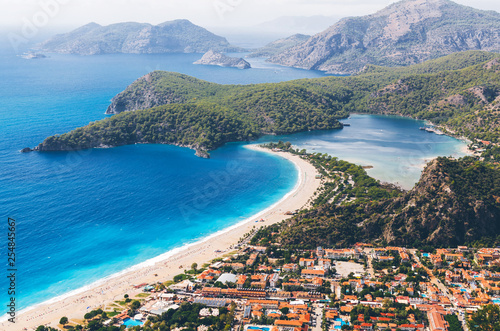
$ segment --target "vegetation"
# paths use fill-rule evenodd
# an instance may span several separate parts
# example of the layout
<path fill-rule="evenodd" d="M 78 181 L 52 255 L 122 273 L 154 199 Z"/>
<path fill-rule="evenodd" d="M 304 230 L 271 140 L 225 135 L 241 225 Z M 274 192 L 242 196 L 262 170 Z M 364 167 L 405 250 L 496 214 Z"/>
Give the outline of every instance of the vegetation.
<path fill-rule="evenodd" d="M 300 154 L 314 165 L 322 175 L 324 185 L 317 193 L 312 208 L 303 211 L 294 217 L 283 223 L 259 230 L 251 242 L 260 244 L 279 241 L 284 247 L 292 248 L 313 249 L 318 246 L 327 247 L 345 247 L 360 241 L 373 242 L 383 244 L 423 247 L 429 245 L 436 247 L 466 244 L 474 246 L 493 246 L 500 243 L 500 170 L 493 166 L 469 157 L 458 160 L 446 158 L 438 158 L 426 167 L 419 183 L 410 192 L 403 192 L 395 187 L 381 184 L 368 176 L 364 170 L 360 167 L 324 154 L 309 154 L 288 148 L 291 152 Z M 288 143 L 279 143 L 266 146 L 287 149 Z"/>
<path fill-rule="evenodd" d="M 173 144 L 192 147 L 203 154 L 228 142 L 253 140 L 265 134 L 288 134 L 302 131 L 340 128 L 341 124 L 336 120 L 347 116 L 349 112 L 357 112 L 395 114 L 430 120 L 444 128 L 448 133 L 497 142 L 500 135 L 498 112 L 500 106 L 500 61 L 497 54 L 481 52 L 464 52 L 405 68 L 386 68 L 371 66 L 358 76 L 309 79 L 270 84 L 240 85 L 223 85 L 211 83 L 181 74 L 155 71 L 139 79 L 114 98 L 108 113 L 121 113 L 110 118 L 95 122 L 65 134 L 48 137 L 38 148 L 42 151 L 83 149 L 102 146 L 115 146 L 138 143 L 152 143 Z"/>
<path fill-rule="evenodd" d="M 281 243 L 291 248 L 306 248 L 344 246 L 359 241 L 371 241 L 420 247 L 465 244 L 490 246 L 500 242 L 500 178 L 498 166 L 500 159 L 500 73 L 500 59 L 498 54 L 479 52 L 464 52 L 405 68 L 386 68 L 371 66 L 359 75 L 348 77 L 330 77 L 300 80 L 273 84 L 235 85 L 214 84 L 181 74 L 154 72 L 138 80 L 113 99 L 109 111 L 119 114 L 64 134 L 49 137 L 37 148 L 42 151 L 66 150 L 140 143 L 156 143 L 173 144 L 192 147 L 202 156 L 229 141 L 249 141 L 265 134 L 284 134 L 308 130 L 332 129 L 342 127 L 338 120 L 352 111 L 403 115 L 433 121 L 449 133 L 487 141 L 478 143 L 484 148 L 483 157 L 489 164 L 470 158 L 459 160 L 440 158 L 428 166 L 419 184 L 408 193 L 389 185 L 383 185 L 367 175 L 363 168 L 327 155 L 292 151 L 308 159 L 323 176 L 323 185 L 314 198 L 311 209 L 301 212 L 280 228 Z M 269 242 L 276 239 L 270 233 L 260 231 L 251 242 Z M 290 144 L 274 145 L 290 151 Z"/>
<path fill-rule="evenodd" d="M 500 308 L 496 305 L 486 305 L 480 309 L 476 312 L 472 314 L 471 319 L 467 323 L 469 330 L 474 331 L 487 331 L 500 330 Z"/>
<path fill-rule="evenodd" d="M 462 325 L 458 318 L 456 314 L 449 314 L 444 316 L 445 320 L 448 322 L 449 326 L 449 331 L 463 331 Z"/>

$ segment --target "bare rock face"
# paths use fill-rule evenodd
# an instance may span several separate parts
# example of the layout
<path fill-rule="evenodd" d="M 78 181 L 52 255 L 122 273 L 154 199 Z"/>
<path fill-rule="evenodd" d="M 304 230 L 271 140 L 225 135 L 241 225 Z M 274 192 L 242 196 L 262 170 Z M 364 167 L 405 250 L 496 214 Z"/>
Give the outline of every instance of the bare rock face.
<path fill-rule="evenodd" d="M 229 57 L 219 52 L 214 51 L 212 50 L 207 51 L 200 60 L 194 62 L 194 64 L 213 65 L 221 66 L 226 67 L 233 67 L 241 69 L 247 69 L 251 68 L 251 64 L 246 61 L 243 58 Z"/>
<path fill-rule="evenodd" d="M 58 35 L 40 44 L 38 48 L 45 51 L 68 54 L 91 55 L 119 53 L 145 54 L 164 53 L 186 53 L 205 52 L 211 49 L 222 51 L 241 51 L 241 49 L 233 46 L 224 38 L 216 35 L 199 26 L 195 25 L 187 20 L 175 20 L 156 25 L 131 22 L 127 23 L 120 23 L 104 26 L 94 23 L 90 23 L 68 33 Z"/>
<path fill-rule="evenodd" d="M 387 66 L 404 66 L 419 63 L 456 52 L 469 50 L 500 51 L 500 14 L 492 11 L 482 11 L 460 5 L 448 0 L 404 0 L 391 5 L 372 15 L 343 19 L 326 30 L 311 37 L 306 41 L 272 56 L 268 61 L 283 65 L 311 69 L 323 70 L 334 74 L 350 74 L 359 72 L 368 64 Z"/>

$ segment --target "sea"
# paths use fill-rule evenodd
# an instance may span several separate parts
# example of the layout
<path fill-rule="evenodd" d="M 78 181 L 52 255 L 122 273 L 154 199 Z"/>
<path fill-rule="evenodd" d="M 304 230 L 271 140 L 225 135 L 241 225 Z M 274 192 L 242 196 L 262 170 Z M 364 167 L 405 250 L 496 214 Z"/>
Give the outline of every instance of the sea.
<path fill-rule="evenodd" d="M 49 54 L 49 58 L 28 60 L 22 58 L 8 45 L 0 45 L 0 213 L 2 241 L 0 260 L 3 266 L 0 276 L 2 307 L 11 299 L 6 290 L 10 285 L 7 269 L 13 269 L 17 309 L 22 310 L 87 286 L 98 280 L 194 242 L 242 221 L 278 202 L 297 185 L 298 173 L 293 164 L 279 157 L 245 149 L 243 143 L 231 143 L 212 152 L 210 159 L 197 158 L 191 149 L 165 145 L 135 145 L 106 149 L 95 149 L 77 152 L 19 153 L 22 148 L 35 146 L 48 136 L 62 133 L 106 117 L 104 113 L 112 97 L 124 89 L 136 79 L 154 70 L 163 70 L 179 72 L 220 84 L 248 84 L 285 81 L 294 79 L 324 77 L 325 73 L 277 66 L 267 63 L 262 59 L 250 59 L 253 69 L 244 70 L 191 64 L 202 54 L 76 56 Z M 370 174 L 383 181 L 397 182 L 408 187 L 417 181 L 425 161 L 439 155 L 460 155 L 465 143 L 454 139 L 417 130 L 424 123 L 404 118 L 363 115 L 352 115 L 347 121 L 352 125 L 341 130 L 302 133 L 283 137 L 264 137 L 258 141 L 287 140 L 312 152 L 328 153 L 364 165 L 371 165 Z M 15 232 L 15 248 L 8 251 L 7 232 Z M 8 229 L 8 218 L 15 219 L 15 229 Z M 15 261 L 9 264 L 7 253 L 15 252 Z"/>

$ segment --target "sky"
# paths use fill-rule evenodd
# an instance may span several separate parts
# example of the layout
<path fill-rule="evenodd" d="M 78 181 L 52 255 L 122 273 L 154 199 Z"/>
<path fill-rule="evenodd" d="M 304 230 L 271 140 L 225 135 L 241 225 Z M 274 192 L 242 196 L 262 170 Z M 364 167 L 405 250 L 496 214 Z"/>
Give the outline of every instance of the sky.
<path fill-rule="evenodd" d="M 394 0 L 0 0 L 0 26 L 9 26 L 9 30 L 21 32 L 29 25 L 34 25 L 38 30 L 71 29 L 93 21 L 103 25 L 128 21 L 145 22 L 155 24 L 170 20 L 183 18 L 191 21 L 206 28 L 215 27 L 224 28 L 249 27 L 284 16 L 312 16 L 316 15 L 331 16 L 337 19 L 348 16 L 359 16 L 373 13 L 396 1 Z M 456 0 L 455 2 L 481 9 L 500 11 L 500 0 Z"/>

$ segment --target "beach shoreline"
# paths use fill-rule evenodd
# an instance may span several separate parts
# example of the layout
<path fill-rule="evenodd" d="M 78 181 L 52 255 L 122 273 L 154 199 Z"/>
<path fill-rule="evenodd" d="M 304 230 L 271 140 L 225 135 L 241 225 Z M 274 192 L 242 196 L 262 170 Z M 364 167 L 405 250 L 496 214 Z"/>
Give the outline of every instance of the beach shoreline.
<path fill-rule="evenodd" d="M 84 314 L 94 309 L 101 308 L 115 300 L 122 299 L 125 293 L 132 297 L 142 292 L 142 288 L 136 289 L 132 286 L 144 283 L 164 282 L 187 269 L 194 263 L 201 265 L 208 262 L 229 252 L 242 236 L 256 228 L 276 223 L 291 217 L 284 213 L 306 207 L 314 193 L 321 184 L 320 180 L 316 179 L 317 172 L 313 165 L 296 155 L 285 152 L 274 152 L 256 145 L 248 145 L 244 147 L 259 152 L 263 152 L 285 158 L 294 164 L 299 174 L 297 182 L 293 189 L 289 192 L 279 201 L 271 206 L 244 220 L 197 241 L 168 251 L 166 253 L 120 272 L 104 278 L 89 285 L 23 310 L 18 314 L 15 324 L 2 320 L 0 326 L 1 330 L 32 330 L 41 325 L 56 327 L 60 318 L 65 316 L 71 319 L 82 319 Z M 256 223 L 260 218 L 265 221 Z"/>

